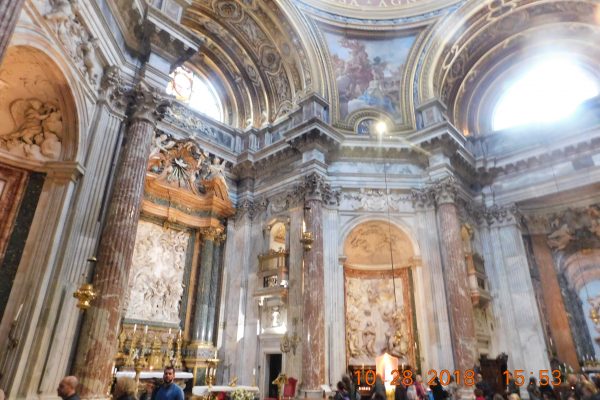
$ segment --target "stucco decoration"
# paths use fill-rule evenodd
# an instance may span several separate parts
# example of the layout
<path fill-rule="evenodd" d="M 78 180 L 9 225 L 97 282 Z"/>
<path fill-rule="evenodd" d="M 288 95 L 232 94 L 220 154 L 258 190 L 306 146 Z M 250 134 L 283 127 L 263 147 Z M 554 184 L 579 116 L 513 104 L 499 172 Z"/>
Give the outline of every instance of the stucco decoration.
<path fill-rule="evenodd" d="M 186 189 L 198 195 L 211 193 L 224 200 L 228 199 L 228 188 L 224 173 L 225 167 L 225 161 L 215 156 L 211 157 L 207 151 L 201 150 L 193 140 L 176 140 L 166 133 L 158 132 L 155 137 L 149 160 L 148 171 L 158 175 L 158 180 L 178 188 Z"/>
<path fill-rule="evenodd" d="M 52 7 L 50 12 L 45 15 L 46 19 L 71 58 L 73 59 L 78 67 L 85 75 L 91 84 L 98 85 L 102 74 L 102 66 L 97 56 L 97 46 L 98 40 L 91 35 L 89 31 L 82 22 L 83 20 L 79 15 L 79 8 L 77 0 L 50 0 Z"/>
<path fill-rule="evenodd" d="M 406 234 L 394 226 L 389 226 L 387 222 L 381 221 L 370 221 L 361 224 L 352 230 L 345 242 L 344 251 L 349 265 L 356 266 L 368 265 L 371 266 L 382 266 L 389 269 L 390 263 L 390 239 L 392 244 L 393 259 L 396 266 L 406 265 L 410 263 L 410 258 L 413 253 L 409 238 Z"/>
<path fill-rule="evenodd" d="M 63 132 L 62 114 L 57 105 L 50 102 L 44 102 L 35 98 L 21 99 L 13 101 L 10 106 L 10 112 L 16 129 L 0 135 L 0 147 L 8 152 L 24 158 L 42 161 L 59 159 L 61 154 L 61 139 Z"/>
<path fill-rule="evenodd" d="M 138 225 L 135 247 L 133 256 L 132 269 L 129 285 L 129 300 L 126 309 L 126 319 L 175 324 L 180 324 L 180 304 L 183 293 L 183 281 L 187 247 L 190 236 L 189 232 L 163 228 L 162 226 L 146 221 L 140 221 Z"/>

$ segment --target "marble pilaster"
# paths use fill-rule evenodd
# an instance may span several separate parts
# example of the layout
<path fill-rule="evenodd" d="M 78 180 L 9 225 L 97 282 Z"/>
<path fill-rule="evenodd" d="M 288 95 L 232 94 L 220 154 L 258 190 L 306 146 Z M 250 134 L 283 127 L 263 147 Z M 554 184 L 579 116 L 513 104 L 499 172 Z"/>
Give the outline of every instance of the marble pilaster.
<path fill-rule="evenodd" d="M 460 231 L 460 224 L 457 207 L 455 201 L 457 190 L 455 183 L 449 178 L 435 183 L 432 189 L 437 205 L 438 228 L 439 234 L 447 300 L 455 369 L 463 371 L 473 368 L 476 362 L 475 358 L 476 344 L 473 309 L 470 294 L 467 272 Z"/>
<path fill-rule="evenodd" d="M 542 297 L 545 304 L 545 314 L 553 341 L 557 356 L 561 360 L 572 366 L 578 365 L 577 354 L 570 327 L 568 317 L 556 272 L 554 261 L 551 250 L 548 245 L 546 235 L 539 234 L 531 235 L 532 248 L 537 266 L 539 271 L 540 283 L 543 288 Z"/>
<path fill-rule="evenodd" d="M 419 272 L 422 276 L 424 291 L 427 295 L 423 310 L 425 311 L 427 324 L 424 324 L 424 329 L 420 329 L 421 355 L 424 360 L 423 370 L 434 369 L 438 371 L 445 369 L 453 370 L 454 366 L 451 337 L 449 327 L 446 291 L 444 285 L 443 270 L 437 229 L 430 229 L 437 225 L 434 201 L 433 196 L 426 191 L 415 190 L 412 194 L 414 206 L 416 211 L 416 222 L 418 239 L 421 249 L 422 266 Z"/>
<path fill-rule="evenodd" d="M 25 0 L 0 0 L 0 64 L 1 64 L 16 25 Z"/>
<path fill-rule="evenodd" d="M 549 365 L 544 336 L 524 246 L 518 223 L 518 213 L 514 207 L 495 207 L 485 211 L 486 219 L 489 226 L 489 237 L 490 243 L 486 245 L 493 256 L 493 264 L 495 271 L 490 280 L 490 284 L 494 291 L 494 301 L 499 303 L 499 317 L 502 322 L 503 343 L 505 347 L 499 350 L 506 352 L 508 356 L 509 369 L 523 369 L 527 371 L 537 371 L 541 369 L 547 369 Z"/>
<path fill-rule="evenodd" d="M 147 164 L 156 123 L 164 114 L 169 104 L 158 92 L 143 83 L 140 83 L 127 94 L 131 105 L 127 130 L 114 185 L 113 192 L 101 238 L 93 282 L 94 287 L 98 294 L 93 306 L 87 311 L 82 328 L 75 366 L 75 370 L 80 379 L 80 393 L 83 398 L 105 398 L 108 386 L 112 379 L 112 366 L 123 309 L 123 302 L 127 290 L 142 196 Z"/>
<path fill-rule="evenodd" d="M 30 393 L 40 393 L 42 397 L 56 394 L 56 383 L 61 379 L 68 367 L 72 347 L 75 343 L 80 314 L 76 307 L 77 300 L 63 293 L 73 293 L 86 278 L 89 266 L 86 259 L 95 253 L 99 231 L 98 221 L 102 210 L 103 194 L 109 179 L 114 152 L 119 143 L 120 133 L 124 110 L 114 109 L 105 95 L 116 88 L 117 81 L 112 82 L 108 74 L 102 82 L 102 96 L 98 103 L 92 123 L 93 127 L 87 136 L 90 140 L 81 146 L 87 147 L 87 156 L 84 161 L 86 166 L 93 166 L 93 173 L 84 175 L 76 192 L 75 207 L 71 218 L 66 226 L 65 249 L 57 264 L 61 266 L 52 284 L 53 296 L 46 301 L 48 321 L 53 321 L 60 316 L 61 324 L 52 324 L 52 328 L 44 329 L 45 334 L 36 336 L 34 347 L 38 349 L 28 361 L 29 367 L 25 378 Z"/>
<path fill-rule="evenodd" d="M 338 213 L 337 209 L 324 208 L 323 213 L 324 271 L 325 298 L 325 321 L 328 321 L 325 328 L 327 354 L 326 373 L 329 382 L 333 382 L 346 372 L 346 345 L 345 336 L 339 332 L 345 332 L 344 297 L 344 277 L 343 268 L 338 257 L 339 238 L 338 234 L 339 230 Z"/>

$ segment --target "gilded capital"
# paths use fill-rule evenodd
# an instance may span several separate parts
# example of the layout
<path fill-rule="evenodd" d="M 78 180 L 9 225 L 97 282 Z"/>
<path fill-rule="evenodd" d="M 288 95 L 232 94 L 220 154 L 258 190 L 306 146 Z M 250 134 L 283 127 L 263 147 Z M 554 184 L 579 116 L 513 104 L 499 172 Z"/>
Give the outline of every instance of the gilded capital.
<path fill-rule="evenodd" d="M 200 229 L 201 238 L 204 242 L 204 240 L 214 241 L 218 241 L 219 242 L 225 240 L 225 236 L 224 229 L 223 227 L 205 227 Z"/>

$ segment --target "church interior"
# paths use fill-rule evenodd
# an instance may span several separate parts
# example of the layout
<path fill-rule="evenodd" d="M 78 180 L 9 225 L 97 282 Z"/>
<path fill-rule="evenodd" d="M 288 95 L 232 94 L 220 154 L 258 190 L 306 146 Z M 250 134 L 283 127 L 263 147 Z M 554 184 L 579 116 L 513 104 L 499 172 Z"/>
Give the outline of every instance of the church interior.
<path fill-rule="evenodd" d="M 436 375 L 444 386 L 456 377 L 458 398 L 473 399 L 473 383 L 479 374 L 505 396 L 510 371 L 522 397 L 537 400 L 527 388 L 531 376 L 558 393 L 569 390 L 568 375 L 584 380 L 600 373 L 600 7 L 598 0 L 0 0 L 0 387 L 8 399 L 58 399 L 56 387 L 64 376 L 76 375 L 81 399 L 108 399 L 118 378 L 134 379 L 140 396 L 148 380 L 160 384 L 164 368 L 171 365 L 187 399 L 209 399 L 222 394 L 234 400 L 332 397 L 343 374 L 349 374 L 361 398 L 368 400 L 378 374 L 389 392 L 394 380 L 421 375 L 426 387 Z"/>

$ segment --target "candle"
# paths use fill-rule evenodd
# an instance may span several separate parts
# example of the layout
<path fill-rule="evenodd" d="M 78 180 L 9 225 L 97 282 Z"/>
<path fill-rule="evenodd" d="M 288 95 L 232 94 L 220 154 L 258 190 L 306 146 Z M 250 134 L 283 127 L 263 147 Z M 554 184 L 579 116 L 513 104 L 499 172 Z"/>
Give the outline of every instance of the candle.
<path fill-rule="evenodd" d="M 15 324 L 18 320 L 23 307 L 23 303 L 21 303 L 16 314 L 14 318 L 14 319 Z"/>
<path fill-rule="evenodd" d="M 135 333 L 137 328 L 137 324 L 134 324 L 133 333 Z"/>
<path fill-rule="evenodd" d="M 145 325 L 144 330 L 144 334 L 147 334 L 148 330 L 148 325 Z"/>
<path fill-rule="evenodd" d="M 181 337 L 182 335 L 182 331 L 180 328 L 179 331 L 178 336 Z"/>
<path fill-rule="evenodd" d="M 170 327 L 168 333 L 170 335 L 171 335 L 171 331 L 172 331 Z"/>
<path fill-rule="evenodd" d="M 256 370 L 257 369 L 253 368 L 253 376 L 257 375 L 256 374 Z"/>

